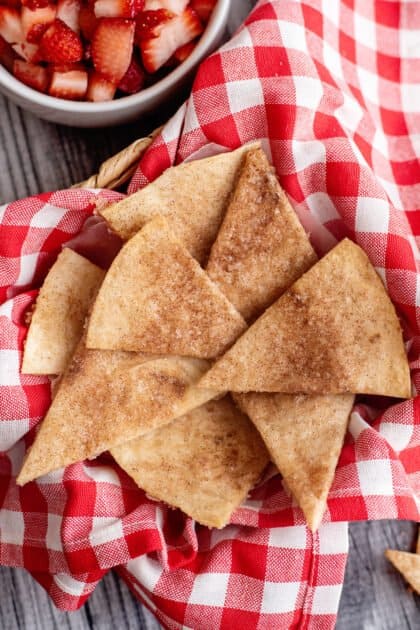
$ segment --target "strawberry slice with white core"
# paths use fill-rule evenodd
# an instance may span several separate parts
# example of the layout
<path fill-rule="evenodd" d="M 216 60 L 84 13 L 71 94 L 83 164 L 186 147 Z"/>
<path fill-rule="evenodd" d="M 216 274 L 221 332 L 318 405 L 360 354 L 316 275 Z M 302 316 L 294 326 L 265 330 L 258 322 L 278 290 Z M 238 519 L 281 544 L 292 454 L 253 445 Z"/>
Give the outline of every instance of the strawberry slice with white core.
<path fill-rule="evenodd" d="M 188 7 L 181 15 L 173 17 L 173 18 L 161 26 L 158 36 L 140 41 L 140 47 L 143 64 L 146 70 L 151 73 L 155 72 L 165 64 L 172 56 L 177 49 L 193 40 L 202 33 L 203 27 L 196 13 Z"/>
<path fill-rule="evenodd" d="M 186 8 L 190 0 L 145 0 L 144 10 L 155 10 L 164 9 L 169 11 L 175 14 L 182 14 Z"/>
<path fill-rule="evenodd" d="M 75 32 L 78 33 L 80 29 L 79 24 L 79 15 L 81 7 L 81 3 L 80 0 L 58 0 L 57 7 L 57 18 L 61 19 L 65 24 Z"/>
<path fill-rule="evenodd" d="M 161 30 L 162 25 L 172 19 L 175 15 L 164 9 L 158 9 L 160 10 L 144 11 L 139 14 L 136 19 L 135 40 L 137 44 L 143 39 L 147 39 L 158 36 Z"/>
<path fill-rule="evenodd" d="M 118 85 L 118 89 L 126 94 L 134 94 L 139 92 L 143 88 L 145 81 L 145 74 L 139 63 L 135 57 L 133 56 L 129 67 L 123 78 L 121 80 Z"/>
<path fill-rule="evenodd" d="M 38 52 L 39 48 L 36 44 L 32 44 L 27 42 L 23 42 L 21 43 L 13 44 L 12 46 L 16 53 L 21 57 L 28 62 L 38 61 Z"/>
<path fill-rule="evenodd" d="M 115 84 L 109 81 L 97 72 L 92 72 L 89 77 L 89 82 L 86 97 L 88 101 L 95 102 L 103 102 L 112 100 L 115 94 L 116 90 Z"/>
<path fill-rule="evenodd" d="M 96 0 L 94 7 L 94 11 L 97 18 L 106 17 L 133 18 L 143 10 L 144 6 L 144 0 Z"/>
<path fill-rule="evenodd" d="M 15 60 L 13 67 L 13 73 L 16 78 L 25 84 L 34 89 L 41 92 L 46 92 L 48 87 L 49 79 L 47 69 L 39 65 L 26 62 L 22 60 Z"/>
<path fill-rule="evenodd" d="M 48 27 L 54 20 L 56 16 L 56 6 L 52 4 L 49 4 L 45 7 L 43 7 L 32 10 L 24 6 L 21 12 L 21 20 L 24 38 L 30 43 L 38 43 Z"/>
<path fill-rule="evenodd" d="M 187 59 L 190 55 L 196 46 L 196 42 L 192 41 L 182 46 L 176 50 L 173 56 L 179 63 L 181 63 Z"/>
<path fill-rule="evenodd" d="M 0 65 L 4 66 L 9 72 L 13 72 L 13 66 L 14 62 L 18 57 L 17 53 L 13 49 L 11 44 L 9 44 L 0 34 Z"/>
<path fill-rule="evenodd" d="M 191 0 L 191 8 L 196 11 L 199 17 L 203 22 L 207 23 L 212 12 L 218 0 Z"/>
<path fill-rule="evenodd" d="M 80 61 L 83 56 L 83 48 L 81 40 L 77 34 L 59 19 L 55 19 L 45 32 L 40 42 L 39 52 L 41 59 L 48 62 L 57 64 L 66 63 L 72 63 Z"/>
<path fill-rule="evenodd" d="M 80 10 L 79 17 L 79 26 L 81 31 L 84 38 L 90 42 L 93 36 L 93 34 L 97 26 L 98 21 L 95 15 L 93 7 L 89 6 L 82 6 Z"/>
<path fill-rule="evenodd" d="M 35 9 L 46 7 L 50 2 L 50 0 L 22 0 L 21 4 L 26 7 L 32 10 L 37 10 Z"/>
<path fill-rule="evenodd" d="M 23 41 L 23 33 L 20 18 L 20 14 L 18 10 L 12 7 L 0 6 L 0 34 L 8 43 L 17 43 Z"/>
<path fill-rule="evenodd" d="M 113 83 L 118 84 L 126 72 L 130 64 L 132 55 L 135 27 L 135 23 L 129 20 L 114 18 L 102 18 L 99 22 L 92 39 L 92 53 L 93 63 L 96 71 Z"/>
<path fill-rule="evenodd" d="M 56 71 L 52 73 L 51 82 L 49 89 L 49 94 L 52 96 L 68 100 L 83 100 L 86 94 L 88 85 L 88 75 L 86 71 L 80 70 L 73 70 L 68 72 L 64 72 Z"/>

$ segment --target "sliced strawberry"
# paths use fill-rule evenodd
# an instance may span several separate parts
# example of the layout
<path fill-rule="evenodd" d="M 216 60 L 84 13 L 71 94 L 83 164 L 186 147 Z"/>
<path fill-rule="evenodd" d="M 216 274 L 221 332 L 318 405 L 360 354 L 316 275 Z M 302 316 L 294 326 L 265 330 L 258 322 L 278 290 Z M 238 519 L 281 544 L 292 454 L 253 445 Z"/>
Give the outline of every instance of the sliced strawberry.
<path fill-rule="evenodd" d="M 92 39 L 93 35 L 98 23 L 98 21 L 95 15 L 93 7 L 87 6 L 82 6 L 80 10 L 79 17 L 79 26 L 81 31 L 84 38 L 89 41 Z"/>
<path fill-rule="evenodd" d="M 218 0 L 191 0 L 190 4 L 192 9 L 195 10 L 201 20 L 206 24 Z"/>
<path fill-rule="evenodd" d="M 50 0 L 22 0 L 22 6 L 26 7 L 31 10 L 35 10 L 39 8 L 43 8 L 49 5 L 50 4 Z"/>
<path fill-rule="evenodd" d="M 182 14 L 173 18 L 162 26 L 157 37 L 142 40 L 139 45 L 142 57 L 143 64 L 147 72 L 153 73 L 163 66 L 178 48 L 188 43 L 203 32 L 203 27 L 196 13 L 188 7 Z"/>
<path fill-rule="evenodd" d="M 39 51 L 41 58 L 45 61 L 56 63 L 70 63 L 80 61 L 83 56 L 83 49 L 81 41 L 77 34 L 59 19 L 55 20 L 46 31 L 41 39 Z"/>
<path fill-rule="evenodd" d="M 17 54 L 12 47 L 12 45 L 7 42 L 1 35 L 0 37 L 0 65 L 6 68 L 9 72 L 13 72 L 13 65 L 15 60 L 19 58 Z"/>
<path fill-rule="evenodd" d="M 56 14 L 56 8 L 54 4 L 49 4 L 45 7 L 39 8 L 32 10 L 24 6 L 21 12 L 21 20 L 24 38 L 30 43 L 38 43 L 47 29 L 49 25 L 51 25 L 55 18 Z"/>
<path fill-rule="evenodd" d="M 23 34 L 20 19 L 20 15 L 18 10 L 12 7 L 0 6 L 0 34 L 8 43 L 16 43 L 23 40 Z"/>
<path fill-rule="evenodd" d="M 58 0 L 57 7 L 57 17 L 61 20 L 70 28 L 75 32 L 79 34 L 79 15 L 81 8 L 81 4 L 80 0 Z"/>
<path fill-rule="evenodd" d="M 63 73 L 67 73 L 75 71 L 85 71 L 86 69 L 82 61 L 77 63 L 70 63 L 50 64 L 49 67 L 50 71 L 53 72 Z"/>
<path fill-rule="evenodd" d="M 173 56 L 174 56 L 175 60 L 181 63 L 190 56 L 196 45 L 196 41 L 192 41 L 178 48 L 175 52 Z"/>
<path fill-rule="evenodd" d="M 145 10 L 154 10 L 165 9 L 172 13 L 177 14 L 182 14 L 186 8 L 190 0 L 145 0 Z"/>
<path fill-rule="evenodd" d="M 52 73 L 51 82 L 49 89 L 49 94 L 58 98 L 70 100 L 83 100 L 86 94 L 88 83 L 88 75 L 86 71 L 82 70 L 73 70 L 68 72 L 63 72 L 55 71 Z"/>
<path fill-rule="evenodd" d="M 19 9 L 21 8 L 21 4 L 20 0 L 2 0 L 1 4 L 5 6 L 11 7 Z"/>
<path fill-rule="evenodd" d="M 106 17 L 133 18 L 144 9 L 144 0 L 96 0 L 94 7 L 95 14 L 97 18 Z"/>
<path fill-rule="evenodd" d="M 172 18 L 173 14 L 161 8 L 160 10 L 144 11 L 139 14 L 136 19 L 135 41 L 138 43 L 142 40 L 158 36 L 162 26 Z"/>
<path fill-rule="evenodd" d="M 92 56 L 95 69 L 107 79 L 116 84 L 120 81 L 128 69 L 132 55 L 135 25 L 133 21 L 116 18 L 102 18 L 99 22 L 92 39 Z"/>
<path fill-rule="evenodd" d="M 16 78 L 25 84 L 34 89 L 41 92 L 47 92 L 49 80 L 47 69 L 39 65 L 30 63 L 19 59 L 14 61 L 13 69 L 13 73 Z"/>
<path fill-rule="evenodd" d="M 124 76 L 121 80 L 118 85 L 118 89 L 123 92 L 127 94 L 134 94 L 140 91 L 144 86 L 146 77 L 144 72 L 137 59 L 133 56 L 128 69 Z"/>
<path fill-rule="evenodd" d="M 90 74 L 88 88 L 86 96 L 87 100 L 93 102 L 99 102 L 108 101 L 112 100 L 115 94 L 116 90 L 116 85 L 105 78 L 97 72 L 93 72 Z"/>
<path fill-rule="evenodd" d="M 38 52 L 39 48 L 36 44 L 32 44 L 27 42 L 20 43 L 14 44 L 12 46 L 13 48 L 19 56 L 28 62 L 35 62 L 39 61 L 39 57 Z"/>

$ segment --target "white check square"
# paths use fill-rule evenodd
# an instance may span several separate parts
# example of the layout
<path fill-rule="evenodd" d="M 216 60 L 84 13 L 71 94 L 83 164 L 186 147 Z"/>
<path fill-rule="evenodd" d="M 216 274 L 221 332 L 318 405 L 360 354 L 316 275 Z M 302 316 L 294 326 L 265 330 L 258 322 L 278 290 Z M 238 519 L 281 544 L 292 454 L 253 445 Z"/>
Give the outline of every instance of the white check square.
<path fill-rule="evenodd" d="M 375 460 L 361 461 L 357 463 L 360 487 L 363 495 L 366 496 L 372 495 L 379 496 L 394 496 L 392 477 L 391 465 L 389 460 L 383 460 L 377 459 Z"/>
<path fill-rule="evenodd" d="M 244 80 L 225 83 L 231 112 L 236 113 L 253 107 L 260 106 L 264 101 L 262 89 L 260 81 L 257 79 L 252 79 L 248 80 Z"/>
<path fill-rule="evenodd" d="M 22 546 L 24 542 L 24 534 L 25 526 L 23 513 L 21 512 L 4 509 L 0 510 L 0 536 L 2 543 L 7 543 Z"/>
<path fill-rule="evenodd" d="M 261 610 L 262 613 L 276 614 L 277 613 L 284 613 L 296 610 L 297 604 L 296 604 L 299 592 L 301 586 L 301 582 L 275 582 L 265 581 Z"/>
<path fill-rule="evenodd" d="M 229 573 L 205 573 L 195 576 L 193 588 L 188 603 L 191 604 L 215 606 L 223 607 L 226 597 L 229 578 Z"/>
<path fill-rule="evenodd" d="M 317 586 L 314 590 L 314 595 L 312 605 L 312 614 L 317 615 L 334 615 L 337 611 L 337 606 L 340 599 L 342 585 L 329 585 L 325 586 Z"/>
<path fill-rule="evenodd" d="M 387 234 L 389 225 L 389 203 L 385 200 L 377 198 L 363 197 L 359 197 L 357 202 L 356 211 L 356 230 L 360 232 L 371 232 Z"/>
<path fill-rule="evenodd" d="M 19 353 L 17 350 L 5 349 L 0 349 L 0 385 L 11 386 L 16 386 L 20 385 L 19 368 Z"/>

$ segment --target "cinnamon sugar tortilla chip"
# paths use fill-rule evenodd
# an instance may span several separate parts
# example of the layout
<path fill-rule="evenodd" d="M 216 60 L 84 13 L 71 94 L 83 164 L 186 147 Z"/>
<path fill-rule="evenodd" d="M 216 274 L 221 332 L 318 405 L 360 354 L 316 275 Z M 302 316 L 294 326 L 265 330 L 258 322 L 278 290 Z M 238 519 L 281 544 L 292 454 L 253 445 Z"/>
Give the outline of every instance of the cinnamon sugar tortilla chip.
<path fill-rule="evenodd" d="M 214 397 L 215 392 L 197 391 L 189 388 L 208 368 L 208 363 L 202 360 L 177 357 L 158 358 L 134 353 L 87 350 L 82 341 L 59 385 L 52 403 L 33 444 L 29 451 L 17 480 L 22 485 L 35 478 L 72 463 L 95 457 L 111 447 L 136 437 L 168 422 Z"/>
<path fill-rule="evenodd" d="M 270 305 L 298 278 L 317 261 L 317 257 L 298 218 L 281 188 L 262 148 L 255 148 L 246 153 L 238 181 L 216 240 L 212 248 L 207 266 L 207 273 L 229 300 L 247 321 L 254 319 Z"/>
<path fill-rule="evenodd" d="M 354 398 L 352 394 L 317 396 L 249 393 L 235 395 L 235 399 L 245 413 L 246 412 L 260 433 L 270 453 L 272 460 L 276 465 L 303 512 L 310 528 L 313 532 L 318 528 L 325 510 L 326 502 L 342 447 Z"/>
<path fill-rule="evenodd" d="M 363 250 L 346 238 L 297 281 L 256 321 L 224 356 L 205 375 L 199 386 L 222 391 L 248 392 L 319 393 L 327 394 L 344 393 L 363 393 L 408 398 L 411 392 L 409 368 L 397 315 L 381 281 Z"/>
<path fill-rule="evenodd" d="M 232 403 L 228 397 L 220 400 L 207 403 L 168 425 L 135 440 L 112 449 L 111 453 L 121 467 L 150 495 L 174 507 L 181 508 L 184 512 L 203 525 L 220 528 L 227 524 L 234 509 L 238 507 L 258 480 L 268 461 L 268 454 L 257 432 L 250 421 Z"/>
<path fill-rule="evenodd" d="M 110 349 L 190 356 L 201 358 L 214 358 L 230 346 L 246 327 L 244 320 L 179 241 L 174 239 L 165 219 L 158 217 L 151 221 L 134 237 L 124 245 L 107 274 L 94 304 L 87 332 L 87 347 L 94 349 Z"/>
<path fill-rule="evenodd" d="M 65 369 L 82 335 L 83 325 L 91 302 L 105 274 L 101 269 L 69 248 L 64 248 L 51 268 L 40 290 L 25 343 L 22 370 L 23 374 L 61 374 Z"/>
<path fill-rule="evenodd" d="M 420 555 L 396 550 L 388 550 L 384 553 L 386 557 L 402 575 L 409 585 L 414 589 L 417 594 L 420 594 Z"/>
<path fill-rule="evenodd" d="M 129 239 L 151 219 L 158 214 L 166 216 L 174 233 L 185 245 L 191 254 L 200 262 L 204 261 L 216 236 L 244 155 L 255 143 L 230 152 L 199 160 L 184 163 L 168 169 L 153 182 L 124 200 L 106 207 L 101 213 L 112 229 L 124 240 Z"/>

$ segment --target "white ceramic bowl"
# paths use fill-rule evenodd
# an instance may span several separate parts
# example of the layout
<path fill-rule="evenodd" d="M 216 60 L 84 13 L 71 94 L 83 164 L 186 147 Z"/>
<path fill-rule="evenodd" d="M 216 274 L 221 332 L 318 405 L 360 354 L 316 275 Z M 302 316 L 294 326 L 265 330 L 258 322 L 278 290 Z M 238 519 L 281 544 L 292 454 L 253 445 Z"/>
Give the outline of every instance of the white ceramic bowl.
<path fill-rule="evenodd" d="M 66 125 L 82 127 L 100 127 L 121 124 L 137 119 L 141 114 L 149 111 L 158 106 L 172 94 L 189 78 L 199 62 L 213 51 L 221 43 L 225 29 L 230 6 L 230 0 L 218 0 L 208 24 L 195 49 L 187 59 L 164 78 L 152 86 L 136 94 L 124 97 L 108 102 L 96 103 L 69 101 L 49 96 L 36 91 L 16 79 L 4 68 L 0 65 L 0 91 L 21 107 L 46 120 Z"/>

